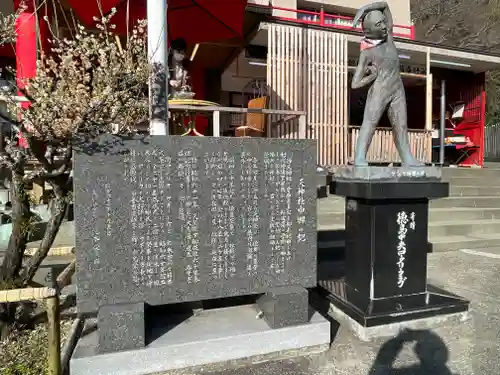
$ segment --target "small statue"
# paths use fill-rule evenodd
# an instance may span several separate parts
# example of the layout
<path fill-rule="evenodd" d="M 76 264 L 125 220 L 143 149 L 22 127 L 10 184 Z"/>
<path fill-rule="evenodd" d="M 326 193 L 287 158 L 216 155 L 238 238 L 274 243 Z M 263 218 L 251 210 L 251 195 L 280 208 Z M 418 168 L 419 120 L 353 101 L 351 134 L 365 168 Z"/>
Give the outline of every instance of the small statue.
<path fill-rule="evenodd" d="M 393 38 L 393 19 L 388 4 L 383 1 L 369 4 L 359 9 L 356 14 L 353 23 L 356 28 L 361 20 L 364 37 L 361 43 L 361 51 L 359 61 L 352 82 L 352 89 L 360 88 L 371 84 L 366 101 L 362 126 L 357 141 L 354 163 L 355 166 L 368 166 L 366 155 L 372 140 L 376 127 L 384 112 L 388 109 L 388 116 L 392 126 L 395 144 L 404 166 L 420 166 L 424 164 L 414 158 L 410 149 L 407 125 L 407 113 L 405 92 L 400 73 L 400 64 L 397 50 Z"/>
<path fill-rule="evenodd" d="M 188 67 L 189 61 L 186 55 L 186 51 L 187 45 L 184 39 L 179 38 L 172 41 L 169 56 L 169 65 L 170 77 L 169 82 L 171 97 L 177 99 L 189 99 L 193 98 L 195 94 L 192 92 L 189 84 Z"/>

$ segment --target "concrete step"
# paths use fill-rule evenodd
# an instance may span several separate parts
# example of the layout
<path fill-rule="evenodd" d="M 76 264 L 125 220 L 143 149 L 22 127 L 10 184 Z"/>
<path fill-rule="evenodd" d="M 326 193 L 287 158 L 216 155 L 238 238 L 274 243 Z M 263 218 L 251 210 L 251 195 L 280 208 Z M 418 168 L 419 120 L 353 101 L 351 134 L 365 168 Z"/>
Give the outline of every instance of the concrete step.
<path fill-rule="evenodd" d="M 461 236 L 476 235 L 500 233 L 500 220 L 483 219 L 485 220 L 467 220 L 439 221 L 429 222 L 428 231 L 429 239 L 449 236 Z M 327 230 L 336 231 L 335 239 L 344 239 L 344 230 L 345 226 L 344 223 L 340 223 L 327 227 L 322 225 L 317 229 L 322 231 Z"/>
<path fill-rule="evenodd" d="M 500 169 L 500 162 L 498 161 L 485 161 L 484 164 L 484 168 L 495 169 Z"/>
<path fill-rule="evenodd" d="M 451 210 L 448 208 L 433 208 L 429 210 L 429 221 L 431 225 L 434 222 L 448 221 L 452 215 L 453 219 L 457 221 L 490 220 L 500 220 L 500 207 L 498 208 L 458 208 Z M 318 217 L 317 221 L 319 230 L 331 228 L 340 225 L 344 225 L 345 217 L 343 210 L 338 212 L 323 212 L 319 206 L 318 208 Z"/>
<path fill-rule="evenodd" d="M 500 169 L 490 168 L 442 168 L 442 174 L 444 178 L 455 177 L 500 177 Z"/>
<path fill-rule="evenodd" d="M 459 235 L 451 236 L 445 236 L 431 237 L 429 241 L 429 252 L 443 252 L 460 250 L 465 249 L 477 249 L 495 247 L 500 246 L 500 234 L 486 233 L 482 234 Z M 339 231 L 320 231 L 318 234 L 318 258 L 341 259 L 345 253 L 345 243 L 343 238 L 341 238 Z"/>
<path fill-rule="evenodd" d="M 480 196 L 475 197 L 464 196 L 460 197 L 452 197 L 440 199 L 432 200 L 430 204 L 431 208 L 483 208 L 493 208 L 500 207 L 500 196 Z"/>
<path fill-rule="evenodd" d="M 500 220 L 490 220 L 486 219 L 484 220 L 465 220 L 461 221 L 457 220 L 449 221 L 437 221 L 429 223 L 428 232 L 430 239 L 435 238 L 453 236 L 463 236 L 487 234 L 491 234 L 500 233 Z"/>
<path fill-rule="evenodd" d="M 458 186 L 455 184 L 450 185 L 450 196 L 500 196 L 500 179 L 499 181 L 499 185 L 489 185 L 491 184 L 480 186 Z"/>
<path fill-rule="evenodd" d="M 463 177 L 453 177 L 443 178 L 444 181 L 449 182 L 451 187 L 454 186 L 500 186 L 500 176 L 487 176 Z"/>
<path fill-rule="evenodd" d="M 321 211 L 322 213 L 333 212 L 344 212 L 345 206 L 345 201 L 344 197 L 333 195 L 329 195 L 328 197 L 323 199 L 317 200 L 317 205 L 318 215 Z"/>

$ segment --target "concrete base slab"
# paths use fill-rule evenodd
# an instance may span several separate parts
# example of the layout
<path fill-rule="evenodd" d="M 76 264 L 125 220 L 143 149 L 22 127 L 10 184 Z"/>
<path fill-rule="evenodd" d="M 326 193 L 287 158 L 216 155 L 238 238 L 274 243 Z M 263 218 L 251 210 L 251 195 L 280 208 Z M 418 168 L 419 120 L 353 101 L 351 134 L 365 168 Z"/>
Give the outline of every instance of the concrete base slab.
<path fill-rule="evenodd" d="M 257 310 L 251 305 L 240 306 L 200 311 L 181 322 L 170 322 L 161 326 L 158 322 L 153 324 L 147 346 L 143 349 L 103 354 L 98 354 L 98 335 L 96 329 L 82 336 L 77 345 L 70 363 L 71 375 L 146 375 L 222 362 L 227 362 L 256 357 L 262 358 L 273 353 L 278 357 L 289 351 L 294 351 L 305 348 L 311 348 L 312 352 L 325 351 L 330 343 L 330 323 L 318 313 L 314 313 L 309 323 L 301 325 L 276 329 L 271 329 L 264 319 L 257 318 Z"/>
<path fill-rule="evenodd" d="M 406 329 L 415 330 L 428 330 L 439 327 L 443 325 L 460 324 L 470 319 L 471 315 L 469 311 L 444 315 L 440 315 L 431 317 L 393 323 L 369 327 L 364 327 L 339 308 L 331 303 L 327 314 L 353 332 L 356 337 L 365 342 L 378 338 L 394 337 Z"/>

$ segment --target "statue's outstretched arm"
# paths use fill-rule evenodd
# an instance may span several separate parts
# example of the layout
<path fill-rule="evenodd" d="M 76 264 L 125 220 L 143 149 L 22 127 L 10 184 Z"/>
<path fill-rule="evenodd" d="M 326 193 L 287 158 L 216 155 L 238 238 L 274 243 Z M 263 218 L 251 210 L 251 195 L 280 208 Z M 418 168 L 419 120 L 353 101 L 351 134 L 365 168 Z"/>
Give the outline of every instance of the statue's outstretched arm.
<path fill-rule="evenodd" d="M 390 35 L 392 34 L 393 24 L 393 17 L 388 4 L 384 1 L 372 3 L 362 7 L 357 11 L 353 21 L 353 27 L 357 27 L 367 13 L 374 10 L 378 10 L 384 13 L 386 19 L 387 27 Z"/>
<path fill-rule="evenodd" d="M 374 66 L 369 66 L 369 60 L 366 51 L 361 51 L 359 61 L 354 75 L 352 81 L 351 85 L 352 89 L 355 89 L 363 87 L 371 83 L 375 80 L 377 76 L 377 72 Z M 368 71 L 370 74 L 366 75 Z"/>

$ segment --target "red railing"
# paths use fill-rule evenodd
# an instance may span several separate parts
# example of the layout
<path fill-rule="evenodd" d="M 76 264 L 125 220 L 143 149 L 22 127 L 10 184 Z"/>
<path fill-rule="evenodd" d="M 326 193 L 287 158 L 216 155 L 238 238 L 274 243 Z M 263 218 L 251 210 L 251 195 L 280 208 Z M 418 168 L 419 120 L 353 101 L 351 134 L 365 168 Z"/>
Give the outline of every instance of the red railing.
<path fill-rule="evenodd" d="M 251 4 L 254 6 L 266 8 L 269 8 L 274 11 L 288 12 L 294 15 L 296 17 L 291 17 L 277 16 L 273 14 L 273 18 L 281 20 L 303 24 L 313 25 L 344 30 L 352 30 L 361 32 L 361 27 L 353 28 L 352 24 L 353 22 L 353 17 L 349 17 L 326 13 L 322 8 L 319 12 L 285 8 L 268 5 Z M 414 26 L 394 25 L 394 36 L 414 40 L 415 38 L 415 33 Z"/>

